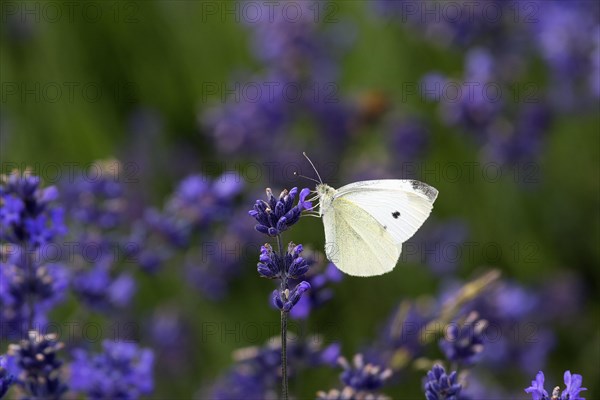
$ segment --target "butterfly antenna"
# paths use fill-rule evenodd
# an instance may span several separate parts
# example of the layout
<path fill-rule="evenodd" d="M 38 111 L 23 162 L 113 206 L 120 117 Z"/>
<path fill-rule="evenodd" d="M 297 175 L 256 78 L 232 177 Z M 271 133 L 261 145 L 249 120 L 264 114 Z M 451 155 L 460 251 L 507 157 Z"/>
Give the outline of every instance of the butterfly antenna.
<path fill-rule="evenodd" d="M 319 179 L 320 183 L 323 184 L 323 182 L 321 178 L 319 173 L 313 163 L 304 151 L 303 153 L 304 157 L 306 158 L 313 168 L 316 174 Z M 318 181 L 317 183 L 319 183 Z"/>
<path fill-rule="evenodd" d="M 318 184 L 320 183 L 320 182 L 314 179 L 300 174 L 296 171 L 294 173 L 295 177 L 296 176 L 310 180 Z"/>

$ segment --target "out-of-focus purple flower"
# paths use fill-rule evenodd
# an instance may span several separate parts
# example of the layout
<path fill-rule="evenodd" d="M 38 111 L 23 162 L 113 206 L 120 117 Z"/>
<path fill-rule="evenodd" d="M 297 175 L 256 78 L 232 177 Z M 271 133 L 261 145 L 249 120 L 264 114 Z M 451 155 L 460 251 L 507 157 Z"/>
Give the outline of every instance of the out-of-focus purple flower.
<path fill-rule="evenodd" d="M 545 305 L 541 311 L 545 320 L 555 322 L 562 325 L 569 326 L 582 308 L 584 300 L 585 292 L 584 284 L 582 277 L 572 272 L 564 272 L 554 276 L 549 276 L 542 286 L 539 303 Z"/>
<path fill-rule="evenodd" d="M 600 99 L 600 26 L 597 26 L 594 31 L 592 35 L 594 39 L 594 49 L 590 56 L 591 62 L 591 71 L 589 77 L 589 85 L 592 96 Z"/>
<path fill-rule="evenodd" d="M 202 238 L 201 246 L 186 253 L 185 268 L 186 281 L 211 300 L 219 300 L 228 294 L 229 283 L 243 272 L 241 259 L 245 256 L 244 251 L 249 248 L 255 248 L 258 244 L 241 245 L 248 242 L 251 237 L 261 238 L 260 234 L 247 222 L 247 211 L 239 209 L 232 210 L 224 232 L 218 232 L 209 238 Z"/>
<path fill-rule="evenodd" d="M 123 221 L 126 203 L 124 197 L 124 187 L 122 183 L 124 172 L 120 163 L 115 160 L 96 161 L 86 172 L 81 172 L 63 185 L 65 204 L 70 216 L 87 227 L 92 226 L 105 230 L 115 229 Z"/>
<path fill-rule="evenodd" d="M 507 17 L 511 14 L 511 1 L 487 0 L 476 2 L 463 0 L 452 3 L 452 15 L 448 14 L 445 4 L 434 0 L 415 1 L 411 0 L 377 0 L 371 3 L 378 16 L 392 22 L 400 23 L 418 31 L 422 36 L 438 45 L 467 47 L 477 44 L 485 44 L 492 46 L 497 43 L 499 39 L 505 37 L 508 28 L 514 29 Z M 491 18 L 486 12 L 490 9 L 494 9 L 502 18 Z"/>
<path fill-rule="evenodd" d="M 544 372 L 539 371 L 534 381 L 532 381 L 531 386 L 525 389 L 525 392 L 530 394 L 533 400 L 586 400 L 580 396 L 580 392 L 588 389 L 582 387 L 582 376 L 578 374 L 573 374 L 569 371 L 565 371 L 564 376 L 565 389 L 560 394 L 560 387 L 555 387 L 550 396 L 544 387 L 545 381 Z"/>
<path fill-rule="evenodd" d="M 492 56 L 486 49 L 476 48 L 471 50 L 466 54 L 465 65 L 465 71 L 462 81 L 449 83 L 442 88 L 443 92 L 441 96 L 442 112 L 443 117 L 449 124 L 464 127 L 476 135 L 482 136 L 489 125 L 493 123 L 500 114 L 503 108 L 502 98 L 498 93 L 498 84 L 495 80 L 497 76 L 492 66 L 496 64 Z"/>
<path fill-rule="evenodd" d="M 537 324 L 535 325 L 530 322 L 525 322 L 520 332 L 523 332 L 522 337 L 514 338 L 505 349 L 504 356 L 509 358 L 505 358 L 498 363 L 497 367 L 502 368 L 502 364 L 506 364 L 506 359 L 518 360 L 518 364 L 522 371 L 529 373 L 533 373 L 542 366 L 547 365 L 547 360 L 551 351 L 555 346 L 557 342 L 556 334 L 552 329 L 545 327 L 538 328 Z M 490 352 L 494 351 L 490 348 Z"/>
<path fill-rule="evenodd" d="M 421 251 L 421 258 L 433 272 L 440 275 L 454 272 L 462 261 L 461 256 L 463 249 L 463 245 L 468 237 L 468 228 L 465 222 L 460 220 L 449 220 L 435 225 L 430 229 L 425 231 L 420 235 L 423 251 Z"/>
<path fill-rule="evenodd" d="M 277 5 L 275 12 L 266 4 L 251 3 L 258 7 L 256 19 L 245 18 L 250 33 L 253 55 L 264 64 L 264 73 L 227 86 L 235 93 L 223 104 L 204 111 L 200 117 L 202 127 L 214 137 L 218 149 L 228 155 L 241 151 L 264 151 L 264 142 L 290 146 L 289 136 L 283 134 L 297 121 L 311 116 L 323 134 L 321 140 L 340 147 L 344 144 L 354 118 L 354 111 L 338 95 L 338 86 L 335 81 L 338 74 L 339 59 L 353 40 L 353 31 L 351 24 L 321 24 L 315 13 L 316 9 L 307 1 L 295 3 L 296 16 L 292 18 Z M 317 7 L 326 9 L 328 2 L 321 2 Z M 245 7 L 246 1 L 240 1 L 241 6 Z M 222 95 L 221 102 L 225 101 Z"/>
<path fill-rule="evenodd" d="M 319 400 L 384 400 L 390 400 L 391 398 L 381 394 L 361 391 L 357 391 L 351 387 L 345 387 L 342 389 L 332 389 L 327 392 L 323 391 L 318 391 L 316 399 Z"/>
<path fill-rule="evenodd" d="M 163 305 L 156 310 L 148 322 L 147 329 L 149 331 L 152 341 L 152 347 L 156 354 L 156 358 L 162 361 L 156 365 L 156 372 L 157 376 L 164 374 L 171 377 L 177 377 L 182 371 L 186 370 L 192 366 L 180 361 L 189 355 L 189 347 L 194 340 L 181 312 L 173 305 Z"/>
<path fill-rule="evenodd" d="M 146 210 L 142 221 L 135 226 L 129 240 L 133 243 L 137 244 L 132 254 L 145 272 L 154 272 L 178 250 L 184 249 L 196 234 L 202 234 L 210 223 L 228 221 L 232 218 L 234 196 L 239 194 L 243 186 L 243 181 L 237 173 L 227 172 L 218 177 L 213 179 L 200 174 L 191 175 L 182 180 L 174 192 L 167 201 L 163 211 L 152 208 Z"/>
<path fill-rule="evenodd" d="M 314 267 L 303 277 L 311 286 L 310 292 L 301 298 L 295 307 L 290 312 L 290 317 L 297 319 L 306 319 L 310 315 L 311 311 L 319 307 L 328 301 L 334 296 L 329 284 L 339 282 L 343 277 L 343 273 L 331 263 L 328 263 L 324 270 L 319 270 Z M 309 254 L 307 259 L 309 264 L 313 264 Z"/>
<path fill-rule="evenodd" d="M 523 286 L 513 282 L 507 281 L 500 283 L 492 288 L 486 296 L 481 296 L 476 302 L 474 309 L 480 310 L 480 314 L 492 323 L 504 319 L 511 321 L 517 321 L 521 320 L 527 315 L 535 311 L 537 307 L 541 305 L 537 295 Z"/>
<path fill-rule="evenodd" d="M 0 400 L 4 396 L 10 387 L 14 383 L 15 377 L 7 369 L 7 361 L 5 355 L 0 355 Z"/>
<path fill-rule="evenodd" d="M 245 348 L 238 350 L 234 353 L 235 365 L 215 383 L 208 393 L 202 393 L 200 398 L 209 398 L 223 400 L 242 398 L 249 399 L 277 399 L 279 390 L 281 359 L 281 341 L 277 338 L 271 338 L 266 346 Z M 321 338 L 313 337 L 304 337 L 291 339 L 287 345 L 288 365 L 288 371 L 292 376 L 298 373 L 301 368 L 311 368 L 325 365 L 331 366 L 332 357 L 336 359 L 339 355 L 339 345 L 335 343 L 324 348 Z"/>
<path fill-rule="evenodd" d="M 338 85 L 332 82 L 313 82 L 313 88 L 322 88 L 314 90 L 320 90 L 324 93 L 317 98 L 317 95 L 304 99 L 305 107 L 312 116 L 319 131 L 323 133 L 319 138 L 324 148 L 334 148 L 338 149 L 341 155 L 349 142 L 349 137 L 355 127 L 359 112 L 353 104 L 349 104 L 338 92 Z M 332 154 L 324 154 L 330 162 Z"/>
<path fill-rule="evenodd" d="M 423 156 L 429 143 L 429 132 L 424 123 L 414 118 L 410 118 L 400 121 L 395 121 L 389 128 L 389 136 L 391 140 L 392 157 L 396 165 L 402 166 L 402 163 L 408 163 L 415 162 Z"/>
<path fill-rule="evenodd" d="M 248 83 L 230 85 L 235 88 L 234 99 L 229 99 L 226 103 L 206 109 L 199 117 L 201 128 L 206 130 L 214 137 L 215 143 L 220 152 L 227 154 L 231 154 L 244 150 L 254 149 L 258 151 L 262 148 L 265 141 L 280 137 L 291 121 L 293 103 L 287 100 L 284 94 L 285 87 L 298 84 L 278 74 L 274 74 L 263 77 L 250 78 Z"/>
<path fill-rule="evenodd" d="M 589 79 L 597 70 L 597 60 L 594 60 L 594 53 L 597 49 L 600 12 L 600 6 L 595 2 L 571 2 L 559 1 L 550 3 L 539 2 L 540 13 L 535 24 L 529 24 L 535 44 L 546 62 L 551 73 L 550 84 L 550 92 L 553 102 L 561 109 L 572 110 L 590 103 L 590 95 L 594 97 L 594 89 L 590 90 L 590 83 Z"/>
<path fill-rule="evenodd" d="M 299 196 L 298 204 L 294 207 L 294 201 L 299 189 L 295 187 L 288 191 L 284 189 L 277 200 L 273 195 L 270 189 L 267 189 L 267 201 L 257 200 L 253 209 L 247 213 L 257 220 L 256 230 L 271 237 L 275 237 L 299 221 L 302 211 L 312 209 L 312 204 L 305 199 L 311 191 L 307 188 L 302 189 Z"/>
<path fill-rule="evenodd" d="M 188 176 L 179 184 L 175 192 L 168 201 L 166 207 L 167 213 L 174 215 L 196 226 L 204 226 L 208 221 L 221 220 L 228 215 L 233 197 L 239 193 L 243 186 L 243 182 L 240 176 L 236 173 L 230 172 L 222 175 L 214 180 L 199 174 Z"/>
<path fill-rule="evenodd" d="M 254 53 L 263 62 L 275 70 L 297 80 L 307 76 L 323 76 L 331 78 L 336 70 L 332 52 L 347 46 L 339 46 L 339 41 L 333 44 L 332 40 L 338 37 L 334 32 L 329 32 L 319 29 L 319 21 L 315 20 L 312 5 L 308 2 L 298 2 L 296 6 L 298 13 L 297 18 L 289 18 L 286 13 L 279 10 L 273 13 L 265 3 L 260 14 L 262 18 L 256 21 L 248 21 L 248 25 L 252 30 L 252 41 Z M 346 32 L 346 37 L 350 36 Z"/>
<path fill-rule="evenodd" d="M 63 209 L 53 204 L 58 197 L 58 190 L 53 186 L 42 188 L 40 184 L 40 178 L 25 172 L 21 173 L 15 171 L 0 181 L 0 239 L 16 244 L 36 247 L 53 241 L 55 237 L 66 234 L 66 228 L 63 223 Z"/>
<path fill-rule="evenodd" d="M 0 262 L 0 317 L 3 322 L 13 327 L 16 334 L 24 329 L 31 329 L 30 323 L 44 323 L 48 312 L 65 299 L 69 278 L 69 274 L 66 268 L 60 264 L 45 262 L 39 249 L 32 251 L 27 251 L 15 245 L 4 249 Z"/>
<path fill-rule="evenodd" d="M 455 371 L 447 375 L 445 370 L 441 365 L 437 364 L 429 371 L 428 371 L 424 386 L 425 392 L 425 396 L 427 400 L 458 400 L 462 387 L 457 381 L 457 375 Z"/>
<path fill-rule="evenodd" d="M 462 311 L 466 313 L 474 310 L 494 328 L 484 335 L 487 339 L 485 346 L 490 348 L 482 353 L 479 362 L 489 368 L 498 371 L 505 370 L 506 363 L 518 360 L 518 364 L 513 364 L 524 372 L 530 373 L 534 372 L 547 363 L 545 361 L 556 341 L 555 334 L 550 330 L 544 327 L 543 322 L 545 318 L 545 306 L 537 292 L 510 281 L 500 281 L 488 288 L 484 295 L 479 296 L 464 306 Z M 512 335 L 497 335 L 493 333 L 499 331 L 513 331 L 519 333 Z M 446 294 L 442 298 L 450 298 L 455 294 Z M 450 293 L 456 293 L 454 288 Z"/>
<path fill-rule="evenodd" d="M 488 325 L 487 321 L 479 318 L 477 312 L 471 312 L 460 325 L 455 323 L 448 326 L 445 330 L 445 335 L 444 339 L 440 340 L 440 345 L 448 360 L 454 362 L 459 362 L 466 365 L 470 365 L 476 362 L 484 348 L 485 337 L 484 332 Z"/>
<path fill-rule="evenodd" d="M 57 341 L 55 335 L 43 335 L 36 331 L 30 331 L 28 338 L 20 341 L 19 345 L 11 344 L 8 351 L 9 362 L 15 370 L 16 379 L 15 383 L 22 389 L 28 398 L 39 399 L 58 399 L 66 392 L 68 388 L 61 378 L 61 367 L 63 363 L 57 356 L 57 352 L 63 348 L 63 344 Z"/>
<path fill-rule="evenodd" d="M 551 123 L 551 114 L 549 109 L 540 103 L 533 105 L 524 105 L 519 111 L 514 124 L 495 124 L 488 129 L 488 142 L 484 151 L 486 158 L 499 163 L 510 164 L 524 163 L 536 158 L 540 153 L 543 147 L 543 139 L 549 128 Z"/>
<path fill-rule="evenodd" d="M 114 398 L 135 400 L 141 396 L 152 392 L 154 387 L 153 372 L 154 356 L 151 350 L 138 347 L 135 343 L 113 342 L 107 340 L 103 342 L 103 352 L 99 354 L 90 354 L 80 348 L 73 351 L 73 361 L 71 365 L 71 375 L 70 382 L 72 390 L 86 395 L 91 399 L 99 399 Z"/>
<path fill-rule="evenodd" d="M 118 273 L 111 271 L 111 263 L 99 263 L 90 268 L 77 272 L 72 280 L 72 286 L 73 290 L 80 300 L 87 306 L 96 311 L 107 312 L 119 308 L 127 307 L 136 291 L 136 283 L 132 276 L 126 272 Z"/>
<path fill-rule="evenodd" d="M 380 389 L 384 384 L 392 375 L 391 369 L 389 369 L 369 363 L 365 363 L 362 354 L 358 354 L 354 356 L 352 364 L 350 364 L 345 358 L 340 357 L 339 362 L 344 370 L 340 377 L 341 381 L 346 385 L 358 391 L 372 391 Z"/>
<path fill-rule="evenodd" d="M 412 358 L 417 356 L 423 351 L 423 344 L 421 340 L 421 331 L 433 318 L 433 310 L 425 309 L 416 304 L 412 304 L 407 302 L 402 302 L 393 313 L 381 334 L 381 342 L 382 349 L 377 349 L 377 351 L 384 360 L 391 360 L 398 351 L 407 354 Z"/>

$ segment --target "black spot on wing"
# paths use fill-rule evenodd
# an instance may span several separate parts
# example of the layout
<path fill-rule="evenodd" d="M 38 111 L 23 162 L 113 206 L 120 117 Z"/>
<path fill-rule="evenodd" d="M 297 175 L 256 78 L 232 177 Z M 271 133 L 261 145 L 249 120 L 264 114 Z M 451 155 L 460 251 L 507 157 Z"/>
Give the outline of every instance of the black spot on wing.
<path fill-rule="evenodd" d="M 401 215 L 399 211 L 396 211 L 392 212 L 392 214 L 393 218 L 398 219 L 400 215 Z"/>

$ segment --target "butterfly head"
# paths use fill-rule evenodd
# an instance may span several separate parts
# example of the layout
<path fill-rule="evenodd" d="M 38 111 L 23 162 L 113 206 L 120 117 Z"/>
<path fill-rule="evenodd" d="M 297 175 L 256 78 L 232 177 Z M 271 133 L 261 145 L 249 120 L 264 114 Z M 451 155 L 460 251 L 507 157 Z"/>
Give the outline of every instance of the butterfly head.
<path fill-rule="evenodd" d="M 321 183 L 316 185 L 316 191 L 320 198 L 325 198 L 331 197 L 335 194 L 336 190 L 332 187 L 326 184 Z"/>
<path fill-rule="evenodd" d="M 337 191 L 333 187 L 320 183 L 322 184 L 317 184 L 316 189 L 317 194 L 319 197 L 319 210 L 320 216 L 330 207 L 333 200 L 334 196 Z"/>

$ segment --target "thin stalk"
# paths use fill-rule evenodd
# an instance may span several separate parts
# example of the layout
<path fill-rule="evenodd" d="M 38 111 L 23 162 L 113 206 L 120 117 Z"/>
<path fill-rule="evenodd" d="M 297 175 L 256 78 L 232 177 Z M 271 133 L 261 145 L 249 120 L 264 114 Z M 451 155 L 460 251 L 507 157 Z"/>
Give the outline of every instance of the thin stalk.
<path fill-rule="evenodd" d="M 282 396 L 283 400 L 288 400 L 288 388 L 287 365 L 287 312 L 281 310 L 281 336 L 282 348 L 281 352 L 282 374 Z"/>
<path fill-rule="evenodd" d="M 282 383 L 282 396 L 283 400 L 288 400 L 288 387 L 287 364 L 287 324 L 288 312 L 281 310 L 281 361 Z M 287 271 L 284 271 L 281 282 L 280 292 L 286 293 L 287 285 Z M 284 256 L 281 235 L 277 235 L 277 241 L 280 259 L 283 260 Z M 287 299 L 287 293 L 286 295 L 286 301 Z"/>

